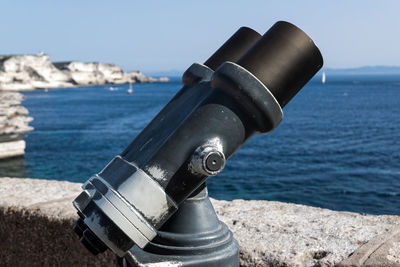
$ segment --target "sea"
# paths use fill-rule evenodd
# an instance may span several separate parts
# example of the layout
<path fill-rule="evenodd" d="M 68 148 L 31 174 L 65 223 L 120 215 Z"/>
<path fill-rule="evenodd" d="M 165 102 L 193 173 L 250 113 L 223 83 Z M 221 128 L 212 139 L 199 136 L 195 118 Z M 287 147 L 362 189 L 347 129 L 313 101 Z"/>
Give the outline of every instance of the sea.
<path fill-rule="evenodd" d="M 326 83 L 322 84 L 320 78 L 312 80 L 300 91 L 284 109 L 284 119 L 274 132 L 264 135 L 255 135 L 229 160 L 223 172 L 208 179 L 209 195 L 214 198 L 228 200 L 236 199 L 284 201 L 337 210 L 374 214 L 391 214 L 400 215 L 400 76 L 383 75 L 347 76 L 328 76 Z M 128 85 L 113 85 L 82 87 L 70 89 L 38 90 L 24 93 L 25 97 L 23 104 L 34 119 L 30 124 L 36 129 L 28 133 L 25 139 L 27 144 L 25 157 L 0 161 L 0 176 L 25 177 L 83 182 L 93 174 L 98 172 L 116 155 L 122 151 L 173 96 L 181 87 L 180 79 L 176 77 L 169 83 L 133 84 L 133 94 L 127 94 Z"/>

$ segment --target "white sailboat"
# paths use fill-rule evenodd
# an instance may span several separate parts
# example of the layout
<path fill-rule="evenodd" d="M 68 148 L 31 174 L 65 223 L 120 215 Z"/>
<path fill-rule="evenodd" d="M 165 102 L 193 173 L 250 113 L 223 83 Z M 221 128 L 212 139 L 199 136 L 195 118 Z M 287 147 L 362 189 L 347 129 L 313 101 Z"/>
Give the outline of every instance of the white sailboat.
<path fill-rule="evenodd" d="M 129 89 L 125 92 L 128 94 L 132 94 L 133 92 L 132 83 L 129 83 Z"/>
<path fill-rule="evenodd" d="M 325 84 L 326 80 L 326 75 L 324 71 L 322 74 L 322 84 Z"/>

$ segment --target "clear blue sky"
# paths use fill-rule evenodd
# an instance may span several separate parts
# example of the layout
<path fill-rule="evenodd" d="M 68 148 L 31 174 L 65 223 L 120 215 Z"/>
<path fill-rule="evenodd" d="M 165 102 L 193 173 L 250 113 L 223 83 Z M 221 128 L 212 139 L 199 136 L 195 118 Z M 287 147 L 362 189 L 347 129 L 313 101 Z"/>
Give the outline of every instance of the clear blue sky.
<path fill-rule="evenodd" d="M 2 0 L 0 6 L 0 54 L 45 52 L 51 55 L 53 61 L 70 60 L 97 61 L 119 64 L 127 70 L 139 69 L 146 72 L 177 70 L 184 70 L 193 62 L 203 62 L 234 32 L 241 26 L 248 26 L 263 34 L 275 21 L 284 20 L 292 22 L 308 33 L 320 48 L 325 60 L 325 67 L 342 68 L 370 65 L 400 65 L 400 1 L 391 0 L 379 1 L 358 0 L 350 1 L 326 1 L 322 0 L 292 1 L 285 0 L 267 1 L 220 1 L 216 0 L 188 1 L 92 1 L 88 0 L 50 1 L 32 1 Z"/>

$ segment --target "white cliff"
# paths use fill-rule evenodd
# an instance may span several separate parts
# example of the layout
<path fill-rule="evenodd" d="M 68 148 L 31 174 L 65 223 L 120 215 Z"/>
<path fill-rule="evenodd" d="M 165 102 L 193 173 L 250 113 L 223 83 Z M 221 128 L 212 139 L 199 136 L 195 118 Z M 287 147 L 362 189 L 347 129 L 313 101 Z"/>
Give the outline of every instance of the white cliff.
<path fill-rule="evenodd" d="M 4 56 L 0 57 L 0 90 L 32 90 L 38 88 L 72 87 L 73 83 L 69 75 L 64 73 L 56 68 L 50 61 L 50 57 L 47 55 L 17 55 L 13 56 Z"/>
<path fill-rule="evenodd" d="M 27 132 L 33 130 L 33 128 L 27 124 L 33 119 L 27 116 L 28 110 L 24 107 L 20 105 L 23 98 L 22 94 L 15 92 L 4 92 L 0 91 L 0 159 L 11 157 L 20 156 L 24 154 L 25 146 L 25 141 L 22 140 L 25 136 Z"/>
<path fill-rule="evenodd" d="M 94 63 L 72 62 L 67 62 L 63 63 L 54 63 L 60 69 L 67 75 L 69 75 L 74 82 L 79 85 L 87 85 L 91 84 L 100 85 L 109 83 L 110 84 L 116 84 L 129 83 L 130 81 L 128 77 L 121 67 L 113 64 Z"/>
<path fill-rule="evenodd" d="M 141 72 L 133 72 L 127 73 L 119 66 L 114 64 L 92 63 L 86 63 L 74 61 L 70 62 L 51 63 L 49 55 L 39 54 L 37 55 L 22 55 L 0 56 L 0 90 L 33 90 L 39 88 L 47 89 L 54 88 L 63 88 L 84 85 L 122 84 L 126 83 L 145 82 L 166 82 L 170 80 L 165 77 L 157 79 L 143 75 Z"/>
<path fill-rule="evenodd" d="M 167 82 L 170 80 L 166 77 L 156 78 L 146 76 L 139 71 L 126 73 L 120 66 L 114 64 L 94 63 L 86 63 L 73 61 L 71 62 L 65 62 L 55 63 L 55 66 L 71 77 L 72 80 L 79 85 L 98 84 L 96 85 L 109 84 L 141 83 L 158 82 Z"/>

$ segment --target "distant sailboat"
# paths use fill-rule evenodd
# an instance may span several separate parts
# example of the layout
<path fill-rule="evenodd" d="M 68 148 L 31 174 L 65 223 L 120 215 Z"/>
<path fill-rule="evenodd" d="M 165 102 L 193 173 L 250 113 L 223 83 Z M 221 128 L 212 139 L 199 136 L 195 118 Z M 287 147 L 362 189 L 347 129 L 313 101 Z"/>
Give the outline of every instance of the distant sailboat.
<path fill-rule="evenodd" d="M 326 75 L 324 71 L 322 74 L 322 84 L 325 84 L 326 80 Z"/>
<path fill-rule="evenodd" d="M 126 92 L 128 93 L 126 94 L 132 94 L 133 92 L 132 83 L 129 83 L 129 88 Z"/>

